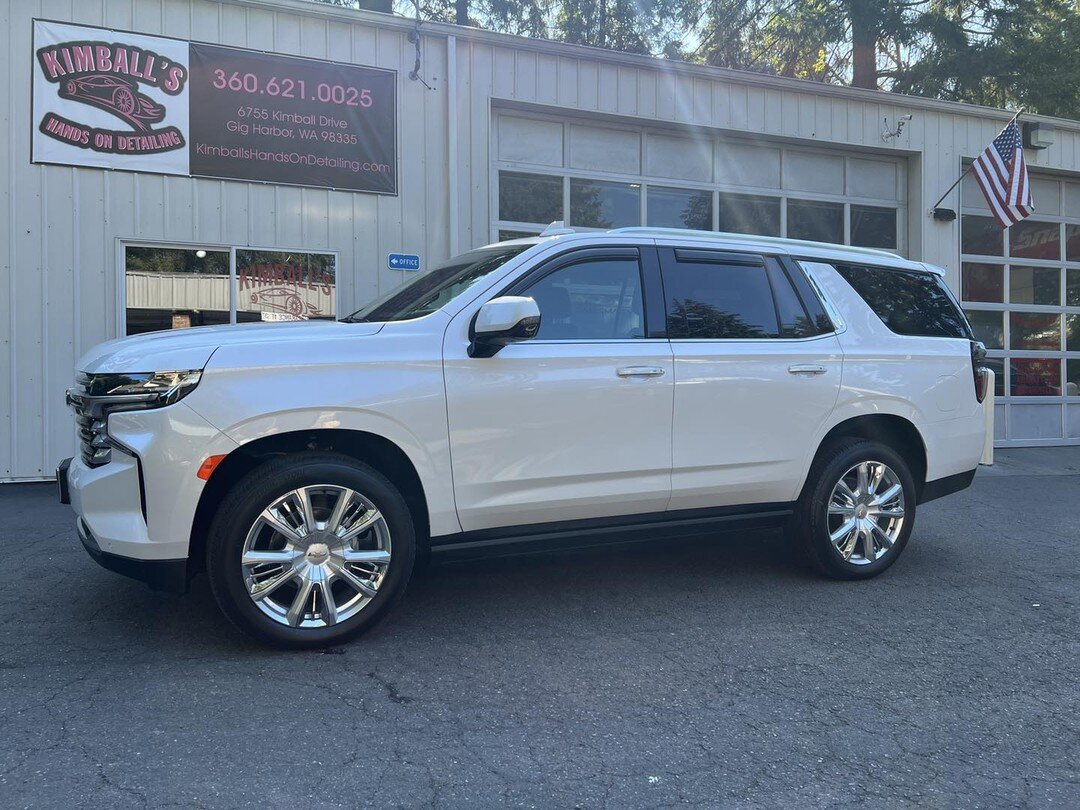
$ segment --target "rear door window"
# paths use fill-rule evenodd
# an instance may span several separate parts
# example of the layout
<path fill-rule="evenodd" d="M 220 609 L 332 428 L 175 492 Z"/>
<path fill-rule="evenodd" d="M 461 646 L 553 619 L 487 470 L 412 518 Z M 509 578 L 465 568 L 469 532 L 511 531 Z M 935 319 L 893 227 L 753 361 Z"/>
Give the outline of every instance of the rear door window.
<path fill-rule="evenodd" d="M 833 329 L 816 298 L 812 299 L 813 310 L 808 309 L 803 293 L 777 258 L 723 251 L 685 248 L 661 249 L 664 289 L 667 302 L 667 332 L 669 338 L 723 340 L 793 338 L 813 337 Z M 810 285 L 802 277 L 803 286 L 810 291 Z M 802 273 L 798 267 L 792 267 L 793 272 Z"/>
<path fill-rule="evenodd" d="M 667 337 L 674 339 L 755 339 L 780 337 L 780 327 L 764 260 L 758 256 L 696 250 L 664 250 L 663 277 L 667 303 Z"/>
<path fill-rule="evenodd" d="M 971 338 L 971 333 L 967 321 L 941 278 L 935 274 L 917 271 L 845 264 L 835 264 L 836 270 L 863 299 L 891 331 L 900 335 L 957 338 Z"/>

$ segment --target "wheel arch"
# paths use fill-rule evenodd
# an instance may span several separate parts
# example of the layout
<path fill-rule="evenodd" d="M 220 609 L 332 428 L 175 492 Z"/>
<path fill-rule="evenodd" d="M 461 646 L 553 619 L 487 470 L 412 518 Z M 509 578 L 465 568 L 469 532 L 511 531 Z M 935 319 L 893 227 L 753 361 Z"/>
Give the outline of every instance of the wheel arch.
<path fill-rule="evenodd" d="M 819 443 L 810 467 L 814 466 L 825 450 L 836 440 L 842 438 L 859 438 L 880 441 L 901 455 L 907 464 L 916 485 L 917 499 L 921 499 L 926 480 L 928 465 L 927 449 L 924 438 L 914 423 L 903 416 L 885 413 L 858 415 L 845 419 L 831 428 Z M 804 488 L 812 483 L 808 479 L 804 484 Z"/>
<path fill-rule="evenodd" d="M 255 439 L 235 448 L 217 466 L 201 492 L 192 524 L 188 555 L 190 569 L 201 570 L 205 556 L 206 540 L 211 522 L 222 500 L 233 485 L 249 472 L 267 461 L 292 453 L 315 450 L 338 452 L 369 465 L 384 475 L 401 491 L 413 514 L 418 544 L 425 549 L 430 536 L 430 521 L 427 497 L 421 478 L 413 462 L 402 448 L 386 437 L 370 432 L 346 429 L 311 429 L 277 433 Z"/>

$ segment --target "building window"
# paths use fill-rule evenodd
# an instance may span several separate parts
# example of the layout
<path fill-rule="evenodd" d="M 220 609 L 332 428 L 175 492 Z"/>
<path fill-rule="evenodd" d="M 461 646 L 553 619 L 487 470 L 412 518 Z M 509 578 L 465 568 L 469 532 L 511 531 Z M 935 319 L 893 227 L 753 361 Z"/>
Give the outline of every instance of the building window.
<path fill-rule="evenodd" d="M 576 228 L 605 229 L 642 225 L 818 240 L 905 252 L 906 175 L 904 158 L 844 155 L 840 150 L 815 150 L 701 134 L 689 138 L 647 128 L 605 127 L 599 120 L 586 124 L 506 111 L 496 112 L 495 178 L 492 188 L 490 238 L 497 239 L 520 232 L 537 233 L 559 219 Z"/>
<path fill-rule="evenodd" d="M 563 219 L 563 179 L 559 177 L 503 171 L 499 173 L 499 219 L 507 222 L 541 223 L 546 224 Z"/>
<path fill-rule="evenodd" d="M 570 209 L 569 224 L 589 228 L 607 229 L 640 225 L 641 221 L 640 202 L 641 184 L 635 184 L 570 178 Z"/>
<path fill-rule="evenodd" d="M 773 236 L 781 236 L 781 199 L 774 197 L 720 193 L 719 198 L 719 230 L 723 232 Z"/>
<path fill-rule="evenodd" d="M 859 246 L 895 250 L 897 246 L 897 212 L 896 208 L 856 205 L 850 205 L 850 244 Z"/>
<path fill-rule="evenodd" d="M 1003 239 L 1001 229 L 993 218 L 988 216 L 980 216 L 966 215 L 962 217 L 961 234 L 961 249 L 964 254 L 986 255 L 997 256 L 1003 254 Z"/>
<path fill-rule="evenodd" d="M 790 238 L 844 244 L 844 206 L 839 203 L 789 199 L 787 203 L 787 236 Z"/>
<path fill-rule="evenodd" d="M 162 330 L 255 321 L 334 319 L 337 313 L 336 278 L 336 258 L 335 254 L 237 249 L 125 245 L 125 334 L 130 335 Z"/>
<path fill-rule="evenodd" d="M 975 188 L 964 194 L 965 208 L 961 217 L 961 299 L 976 338 L 983 341 L 989 350 L 988 363 L 999 377 L 998 419 L 1004 423 L 1004 442 L 1015 444 L 1052 440 L 1074 440 L 1080 438 L 1075 429 L 1080 407 L 1080 279 L 1080 212 L 1047 204 L 1033 216 L 1003 231 L 987 213 L 981 193 Z M 1080 183 L 1038 176 L 1040 199 L 1070 199 L 1080 194 Z"/>
<path fill-rule="evenodd" d="M 661 187 L 650 185 L 647 194 L 647 225 L 656 227 L 684 228 L 702 230 L 712 230 L 712 193 L 707 191 Z"/>
<path fill-rule="evenodd" d="M 126 334 L 131 335 L 154 331 L 205 325 L 226 324 L 230 322 L 230 256 L 229 251 L 188 248 L 125 246 L 125 264 Z"/>
<path fill-rule="evenodd" d="M 239 322 L 264 321 L 312 320 L 316 319 L 333 320 L 336 316 L 336 262 L 333 254 L 301 253 L 236 249 L 236 300 L 237 318 Z"/>

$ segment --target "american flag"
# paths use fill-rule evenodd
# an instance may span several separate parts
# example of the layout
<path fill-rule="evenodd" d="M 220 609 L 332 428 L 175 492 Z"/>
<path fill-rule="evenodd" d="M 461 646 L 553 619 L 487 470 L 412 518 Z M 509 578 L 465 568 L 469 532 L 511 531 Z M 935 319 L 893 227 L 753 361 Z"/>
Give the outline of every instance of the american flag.
<path fill-rule="evenodd" d="M 974 161 L 972 169 L 994 215 L 1000 226 L 1004 229 L 1032 214 L 1035 210 L 1031 194 L 1029 179 L 1024 157 L 1020 129 L 1014 120 L 1008 125 Z"/>

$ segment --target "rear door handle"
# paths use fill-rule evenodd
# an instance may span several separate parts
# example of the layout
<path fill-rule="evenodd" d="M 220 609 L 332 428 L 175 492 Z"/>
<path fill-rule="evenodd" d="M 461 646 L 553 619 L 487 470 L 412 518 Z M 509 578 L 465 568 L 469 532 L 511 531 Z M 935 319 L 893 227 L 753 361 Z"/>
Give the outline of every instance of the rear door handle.
<path fill-rule="evenodd" d="M 639 366 L 620 367 L 615 371 L 619 377 L 656 377 L 661 376 L 665 373 L 663 368 L 659 367 Z"/>
<path fill-rule="evenodd" d="M 820 365 L 808 364 L 794 364 L 789 366 L 788 371 L 792 374 L 819 375 L 826 373 L 826 368 Z"/>

